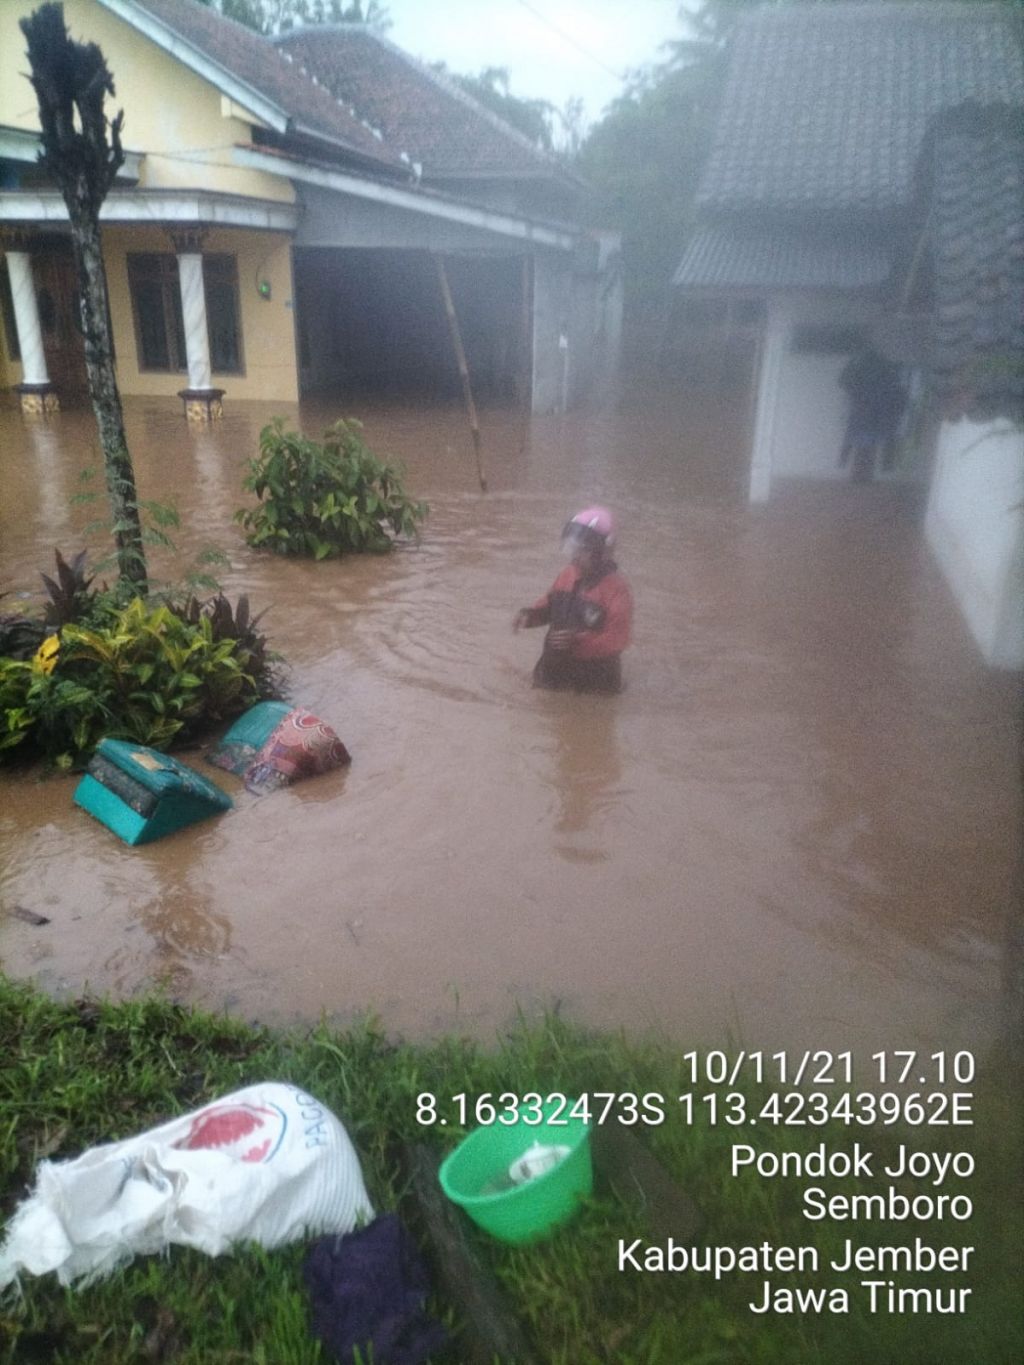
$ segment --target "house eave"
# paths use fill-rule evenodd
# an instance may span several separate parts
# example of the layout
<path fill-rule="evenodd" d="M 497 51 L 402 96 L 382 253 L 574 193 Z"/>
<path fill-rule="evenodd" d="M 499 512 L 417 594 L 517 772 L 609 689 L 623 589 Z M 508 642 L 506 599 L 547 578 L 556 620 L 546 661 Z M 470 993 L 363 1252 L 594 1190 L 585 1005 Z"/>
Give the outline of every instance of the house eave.
<path fill-rule="evenodd" d="M 575 249 L 577 234 L 529 219 L 495 211 L 421 190 L 416 190 L 350 175 L 340 171 L 293 159 L 281 153 L 271 154 L 252 147 L 237 146 L 231 151 L 235 165 L 269 173 L 380 204 L 413 212 L 509 237 L 528 243 L 569 251 Z"/>
<path fill-rule="evenodd" d="M 161 226 L 172 224 L 193 224 L 211 227 L 229 227 L 292 233 L 297 228 L 299 212 L 296 206 L 244 197 L 183 190 L 133 190 L 121 192 L 113 189 L 100 209 L 100 221 L 106 225 L 145 224 Z M 31 191 L 0 191 L 0 223 L 37 227 L 41 225 L 66 225 L 68 221 L 67 207 L 59 192 Z"/>
<path fill-rule="evenodd" d="M 357 149 L 342 139 L 336 139 L 290 119 L 287 132 L 280 140 L 280 146 L 274 144 L 271 136 L 267 138 L 266 147 L 271 154 L 301 160 L 305 157 L 320 161 L 333 160 L 340 154 L 348 164 L 347 168 L 358 174 L 385 176 L 396 180 L 410 182 L 414 174 L 407 165 L 383 161 Z"/>
<path fill-rule="evenodd" d="M 311 128 L 294 120 L 289 120 L 287 133 L 344 153 L 347 158 L 358 163 L 374 174 L 387 174 L 400 178 L 411 179 L 412 172 L 405 166 L 379 159 L 354 147 L 343 139 L 335 138 Z"/>
<path fill-rule="evenodd" d="M 728 282 L 724 283 L 684 282 L 673 280 L 672 288 L 688 296 L 739 296 L 764 298 L 770 296 L 809 295 L 839 298 L 861 297 L 865 298 L 886 297 L 888 293 L 885 284 L 877 283 L 843 285 L 812 282 Z"/>
<path fill-rule="evenodd" d="M 533 169 L 490 167 L 469 169 L 426 163 L 423 169 L 424 178 L 436 181 L 465 182 L 489 182 L 555 185 L 567 190 L 587 189 L 587 183 L 574 175 L 562 172 L 556 168 L 543 168 Z"/>
<path fill-rule="evenodd" d="M 672 286 L 688 292 L 696 288 L 756 291 L 762 294 L 793 290 L 802 292 L 869 293 L 883 288 L 892 280 L 894 241 L 889 235 L 824 233 L 818 228 L 799 230 L 768 224 L 752 227 L 749 220 L 732 223 L 725 221 L 697 224 L 672 279 Z"/>

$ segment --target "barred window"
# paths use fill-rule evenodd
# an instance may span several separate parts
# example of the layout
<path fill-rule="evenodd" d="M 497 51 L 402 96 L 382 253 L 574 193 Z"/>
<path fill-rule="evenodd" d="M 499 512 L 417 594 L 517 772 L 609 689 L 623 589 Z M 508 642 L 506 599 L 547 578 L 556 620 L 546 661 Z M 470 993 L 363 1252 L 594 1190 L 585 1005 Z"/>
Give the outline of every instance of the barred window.
<path fill-rule="evenodd" d="M 134 315 L 139 368 L 144 371 L 182 372 L 188 369 L 177 257 L 172 253 L 130 253 L 128 257 L 129 282 Z M 243 369 L 237 281 L 236 257 L 226 254 L 211 254 L 203 256 L 203 270 L 211 367 L 215 373 L 241 373 Z"/>
<path fill-rule="evenodd" d="M 129 281 L 134 315 L 139 366 L 141 370 L 173 372 L 187 370 L 177 257 L 172 253 L 133 253 L 128 256 Z"/>
<path fill-rule="evenodd" d="M 210 254 L 203 257 L 206 306 L 212 371 L 223 373 L 239 373 L 243 371 L 239 314 L 236 257 L 226 254 Z"/>

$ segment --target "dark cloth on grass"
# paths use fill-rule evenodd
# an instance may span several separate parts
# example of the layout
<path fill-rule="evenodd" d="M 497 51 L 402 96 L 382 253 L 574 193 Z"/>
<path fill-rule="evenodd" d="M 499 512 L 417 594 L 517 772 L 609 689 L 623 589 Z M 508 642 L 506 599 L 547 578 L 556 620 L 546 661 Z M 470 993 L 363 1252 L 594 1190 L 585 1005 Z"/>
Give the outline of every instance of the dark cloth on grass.
<path fill-rule="evenodd" d="M 371 1343 L 375 1365 L 421 1365 L 446 1344 L 446 1330 L 423 1310 L 430 1285 L 416 1244 L 395 1213 L 385 1214 L 364 1228 L 340 1237 L 322 1237 L 312 1244 L 304 1265 L 304 1275 L 311 1297 L 314 1332 L 340 1365 L 351 1365 L 357 1347 L 366 1361 Z"/>

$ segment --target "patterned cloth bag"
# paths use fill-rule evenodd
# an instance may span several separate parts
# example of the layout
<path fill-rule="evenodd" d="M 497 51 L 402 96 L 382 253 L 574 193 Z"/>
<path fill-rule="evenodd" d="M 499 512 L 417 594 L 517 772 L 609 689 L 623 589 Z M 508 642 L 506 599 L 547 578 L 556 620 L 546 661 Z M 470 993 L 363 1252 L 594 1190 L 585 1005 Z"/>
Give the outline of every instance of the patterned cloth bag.
<path fill-rule="evenodd" d="M 275 790 L 283 786 L 350 764 L 351 756 L 333 729 L 306 709 L 296 708 L 287 714 L 273 731 L 242 775 L 247 789 L 257 794 Z"/>

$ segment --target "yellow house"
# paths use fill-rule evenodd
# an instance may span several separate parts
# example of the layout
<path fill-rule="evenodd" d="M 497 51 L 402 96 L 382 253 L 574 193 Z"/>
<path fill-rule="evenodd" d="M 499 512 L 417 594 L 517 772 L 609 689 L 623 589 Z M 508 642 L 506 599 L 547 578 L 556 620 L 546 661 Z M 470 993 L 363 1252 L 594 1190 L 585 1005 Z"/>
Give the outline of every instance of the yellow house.
<path fill-rule="evenodd" d="M 612 240 L 573 223 L 580 186 L 551 159 L 385 41 L 349 26 L 318 32 L 313 51 L 347 53 L 332 77 L 317 77 L 295 43 L 273 42 L 190 0 L 65 0 L 64 14 L 72 39 L 98 43 L 116 84 L 108 115 L 123 107 L 125 163 L 100 212 L 118 379 L 123 395 L 183 396 L 190 416 L 217 416 L 222 397 L 294 401 L 303 391 L 390 369 L 431 378 L 447 350 L 438 320 L 434 255 L 448 259 L 472 367 L 540 412 L 563 406 L 618 340 Z M 84 358 L 76 321 L 76 287 L 64 200 L 38 169 L 39 122 L 19 20 L 36 7 L 27 0 L 0 5 L 0 283 L 0 388 L 18 388 L 26 411 L 73 400 L 85 390 Z M 407 112 L 383 130 L 393 107 Z"/>

